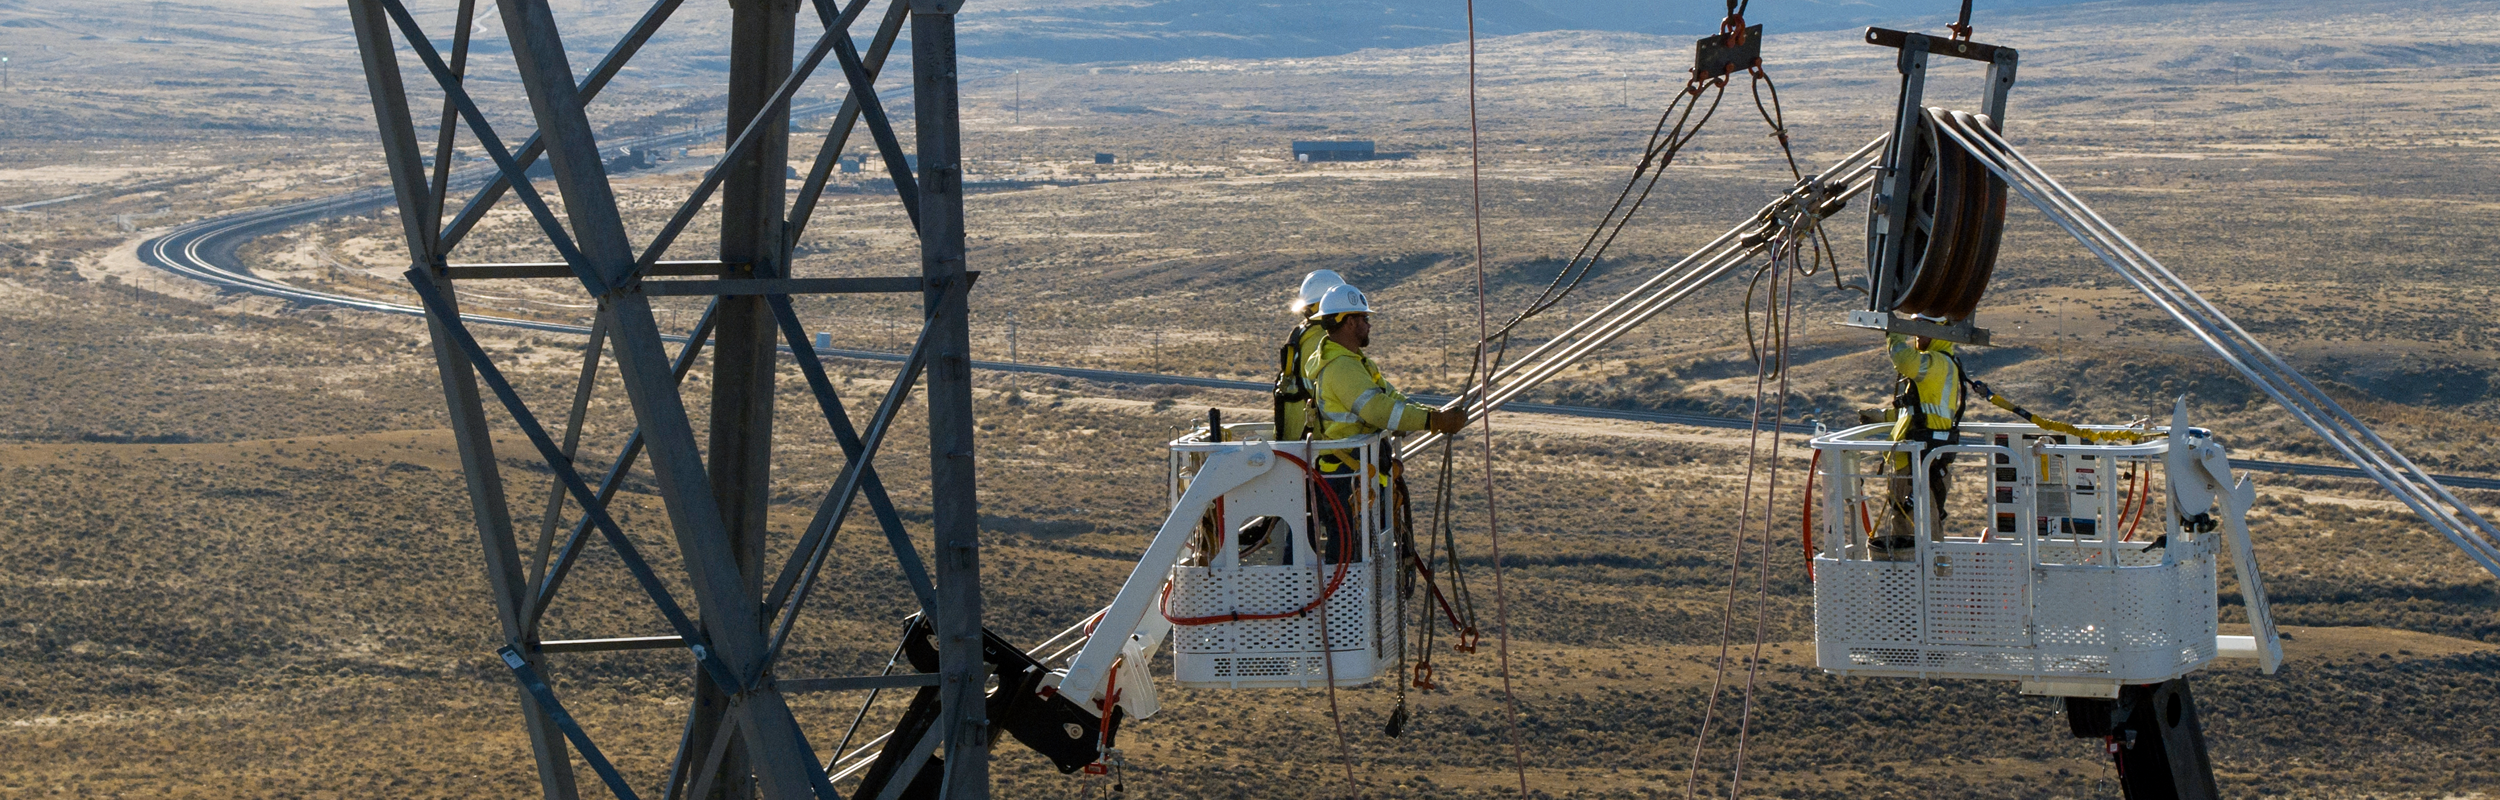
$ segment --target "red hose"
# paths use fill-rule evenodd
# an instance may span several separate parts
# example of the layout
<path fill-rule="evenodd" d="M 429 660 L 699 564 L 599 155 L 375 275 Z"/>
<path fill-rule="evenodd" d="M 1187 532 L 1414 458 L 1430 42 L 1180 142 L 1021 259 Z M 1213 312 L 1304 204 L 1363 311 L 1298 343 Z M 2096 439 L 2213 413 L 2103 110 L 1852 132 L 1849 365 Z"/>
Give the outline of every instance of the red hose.
<path fill-rule="evenodd" d="M 1818 448 L 1813 456 L 1808 475 L 1809 484 L 1804 493 L 1803 504 L 1801 512 L 1801 543 L 1805 559 L 1806 569 L 1810 583 L 1814 578 L 1814 565 L 1815 551 L 1812 530 L 1815 487 L 1813 481 L 1818 471 L 1823 452 Z"/>
<path fill-rule="evenodd" d="M 1279 613 L 1244 614 L 1237 611 L 1227 614 L 1196 617 L 1173 617 L 1167 612 L 1171 583 L 1167 580 L 1161 591 L 1158 610 L 1174 626 L 1200 626 L 1227 622 L 1277 619 L 1298 616 L 1321 607 L 1338 591 L 1350 568 L 1351 545 L 1356 534 L 1342 500 L 1326 487 L 1325 478 L 1303 459 L 1278 451 L 1277 456 L 1297 465 L 1313 480 L 1321 483 L 1319 492 L 1338 523 L 1339 537 L 1336 567 L 1331 578 L 1318 597 L 1306 605 L 1292 611 Z"/>
<path fill-rule="evenodd" d="M 2149 470 L 2146 466 L 2138 466 L 2137 477 L 2141 483 L 2141 488 L 2135 486 L 2135 482 L 2131 482 L 2131 488 L 2135 488 L 2133 500 L 2135 508 L 2122 541 L 2132 541 L 2145 510 L 2149 505 L 2149 493 L 2150 489 Z"/>

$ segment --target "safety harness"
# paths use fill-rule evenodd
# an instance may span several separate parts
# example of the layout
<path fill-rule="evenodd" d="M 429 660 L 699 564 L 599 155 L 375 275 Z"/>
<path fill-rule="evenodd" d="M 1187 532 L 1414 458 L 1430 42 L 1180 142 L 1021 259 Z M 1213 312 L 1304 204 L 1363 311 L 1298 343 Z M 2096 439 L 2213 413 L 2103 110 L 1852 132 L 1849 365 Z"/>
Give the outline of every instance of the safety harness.
<path fill-rule="evenodd" d="M 1276 441 L 1286 441 L 1301 438 L 1300 432 L 1289 430 L 1287 424 L 1287 409 L 1292 408 L 1307 429 L 1309 422 L 1309 405 L 1317 397 L 1312 386 L 1301 372 L 1302 342 L 1314 323 L 1306 321 L 1294 328 L 1288 338 L 1278 351 L 1279 370 L 1272 389 L 1275 435 Z"/>
<path fill-rule="evenodd" d="M 1952 421 L 1951 426 L 1939 432 L 1927 424 L 1928 413 L 1926 405 L 1919 399 L 1916 379 L 1904 376 L 1897 379 L 1892 408 L 1893 419 L 1901 419 L 1900 415 L 1907 414 L 1908 420 L 1903 439 L 1938 444 L 1954 444 L 1960 441 L 1960 426 L 1966 410 L 1971 387 L 1975 384 L 1956 353 L 1948 351 L 1941 352 L 1921 351 L 1943 356 L 1950 362 L 1960 383 L 1956 404 L 1949 417 Z"/>

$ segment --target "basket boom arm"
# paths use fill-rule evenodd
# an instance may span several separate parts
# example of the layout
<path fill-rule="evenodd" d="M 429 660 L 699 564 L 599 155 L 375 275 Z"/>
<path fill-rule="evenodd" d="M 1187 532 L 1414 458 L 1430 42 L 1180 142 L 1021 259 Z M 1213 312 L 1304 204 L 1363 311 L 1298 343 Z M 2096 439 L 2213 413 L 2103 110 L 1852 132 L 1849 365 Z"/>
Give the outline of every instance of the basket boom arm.
<path fill-rule="evenodd" d="M 1069 666 L 1055 683 L 1044 682 L 1084 708 L 1097 709 L 1105 690 L 1110 667 L 1133 636 L 1138 636 L 1172 567 L 1182 555 L 1199 521 L 1216 499 L 1264 474 L 1277 463 L 1272 443 L 1255 441 L 1208 453 L 1205 460 Z M 1155 634 L 1168 627 L 1159 625 L 1144 633 Z"/>

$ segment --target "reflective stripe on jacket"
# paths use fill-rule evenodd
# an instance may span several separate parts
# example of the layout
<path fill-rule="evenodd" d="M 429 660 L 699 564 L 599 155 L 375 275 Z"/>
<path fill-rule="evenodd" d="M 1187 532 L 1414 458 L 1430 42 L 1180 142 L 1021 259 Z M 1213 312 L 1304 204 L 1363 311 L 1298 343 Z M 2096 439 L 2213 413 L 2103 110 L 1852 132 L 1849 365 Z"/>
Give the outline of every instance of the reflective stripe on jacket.
<path fill-rule="evenodd" d="M 1905 334 L 1893 333 L 1887 336 L 1890 359 L 1898 375 L 1912 382 L 1925 429 L 1935 431 L 1952 430 L 1957 424 L 1957 412 L 1962 404 L 1963 381 L 1956 361 L 1953 357 L 1954 347 L 1951 342 L 1933 341 L 1927 350 L 1916 349 Z M 1890 437 L 1895 441 L 1908 438 L 1912 417 L 1905 413 L 1896 421 Z"/>
<path fill-rule="evenodd" d="M 1369 357 L 1323 338 L 1316 356 L 1303 359 L 1304 376 L 1314 386 L 1321 426 L 1316 437 L 1323 440 L 1350 438 L 1384 430 L 1411 431 L 1426 429 L 1429 419 L 1429 407 L 1415 402 L 1389 384 Z"/>

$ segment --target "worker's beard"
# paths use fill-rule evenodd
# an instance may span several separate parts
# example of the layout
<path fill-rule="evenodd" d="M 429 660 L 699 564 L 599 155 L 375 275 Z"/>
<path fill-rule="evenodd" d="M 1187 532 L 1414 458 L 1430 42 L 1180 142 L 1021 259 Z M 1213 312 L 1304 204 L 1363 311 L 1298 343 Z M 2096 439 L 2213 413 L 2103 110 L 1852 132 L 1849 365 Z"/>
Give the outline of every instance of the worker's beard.
<path fill-rule="evenodd" d="M 1367 349 L 1370 343 L 1369 330 L 1366 328 L 1354 334 L 1355 346 L 1357 350 Z"/>

